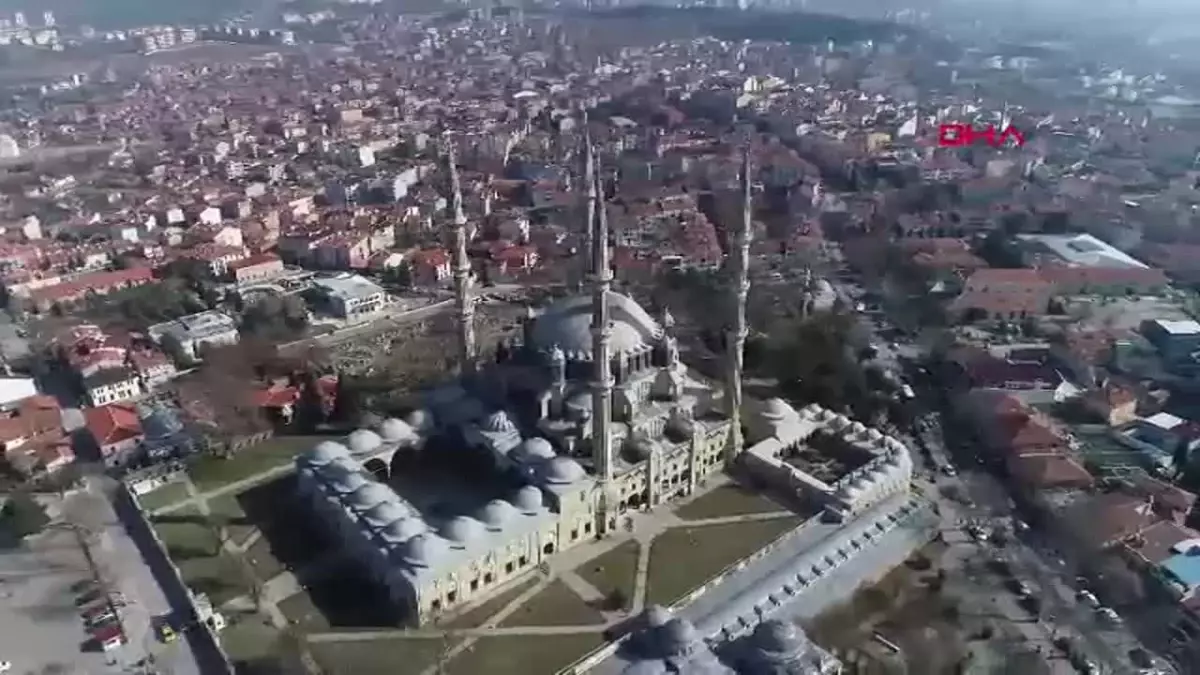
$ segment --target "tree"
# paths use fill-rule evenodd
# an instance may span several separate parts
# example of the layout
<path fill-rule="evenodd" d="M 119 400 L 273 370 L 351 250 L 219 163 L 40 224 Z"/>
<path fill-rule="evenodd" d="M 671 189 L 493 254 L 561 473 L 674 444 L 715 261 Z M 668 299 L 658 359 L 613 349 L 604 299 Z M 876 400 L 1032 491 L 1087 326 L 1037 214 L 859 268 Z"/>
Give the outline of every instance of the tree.
<path fill-rule="evenodd" d="M 29 494 L 25 492 L 18 492 L 13 494 L 0 511 L 0 522 L 7 531 L 17 539 L 22 539 L 28 536 L 39 533 L 51 522 L 43 507 Z"/>

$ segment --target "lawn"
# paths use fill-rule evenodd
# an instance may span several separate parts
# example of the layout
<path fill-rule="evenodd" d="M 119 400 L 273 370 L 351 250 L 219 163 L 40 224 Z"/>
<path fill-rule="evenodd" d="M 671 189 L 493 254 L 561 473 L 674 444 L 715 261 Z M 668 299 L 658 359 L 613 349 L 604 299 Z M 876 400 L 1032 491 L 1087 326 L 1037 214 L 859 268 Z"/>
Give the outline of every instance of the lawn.
<path fill-rule="evenodd" d="M 150 492 L 138 497 L 138 501 L 145 513 L 151 513 L 156 510 L 182 501 L 189 496 L 185 483 L 181 481 L 175 481 L 166 484 Z"/>
<path fill-rule="evenodd" d="M 206 519 L 195 506 L 188 506 L 166 514 L 151 517 L 149 522 L 166 548 L 169 556 L 177 562 L 181 559 L 201 557 L 211 557 L 219 552 L 220 542 Z"/>
<path fill-rule="evenodd" d="M 259 579 L 265 582 L 286 571 L 286 567 L 277 559 L 273 552 L 269 541 L 261 537 L 245 551 L 244 557 L 247 563 Z"/>
<path fill-rule="evenodd" d="M 250 522 L 240 503 L 237 495 L 227 494 L 206 501 L 214 521 L 225 527 L 229 540 L 239 545 L 247 541 L 252 534 L 257 528 Z"/>
<path fill-rule="evenodd" d="M 519 607 L 503 621 L 499 625 L 503 627 L 526 626 L 559 626 L 599 624 L 604 622 L 604 617 L 600 612 L 593 608 L 562 582 L 555 580 Z"/>
<path fill-rule="evenodd" d="M 200 491 L 210 491 L 290 464 L 296 455 L 323 440 L 328 440 L 335 437 L 312 435 L 314 436 L 278 436 L 246 448 L 227 459 L 210 456 L 205 456 L 188 468 L 190 477 Z"/>
<path fill-rule="evenodd" d="M 251 671 L 256 664 L 275 662 L 279 656 L 279 631 L 273 627 L 266 624 L 259 616 L 247 615 L 228 625 L 220 634 L 220 642 L 236 668 L 240 666 Z"/>
<path fill-rule="evenodd" d="M 440 656 L 453 646 L 454 641 L 440 638 L 405 638 L 401 637 L 365 640 L 325 641 L 310 641 L 307 647 L 325 675 L 419 675 L 426 669 L 436 664 Z M 472 675 L 492 671 L 480 670 Z"/>
<path fill-rule="evenodd" d="M 688 526 L 669 529 L 655 538 L 651 548 L 648 571 L 646 603 L 668 606 L 674 603 L 721 572 L 729 566 L 746 557 L 800 524 L 801 518 L 784 517 L 776 519 L 751 521 L 703 526 Z"/>
<path fill-rule="evenodd" d="M 553 675 L 582 658 L 603 644 L 600 633 L 590 633 L 562 634 L 551 636 L 496 636 L 482 637 L 449 662 L 447 672 L 451 675 Z"/>
<path fill-rule="evenodd" d="M 578 575 L 598 590 L 608 599 L 620 599 L 621 609 L 627 610 L 633 605 L 635 588 L 638 556 L 640 547 L 637 542 L 631 539 L 579 566 L 575 571 Z"/>
<path fill-rule="evenodd" d="M 764 495 L 754 490 L 735 483 L 731 483 L 716 488 L 675 509 L 676 515 L 685 520 L 697 520 L 754 514 L 787 511 L 785 507 L 773 501 Z"/>
<path fill-rule="evenodd" d="M 289 622 L 308 632 L 320 632 L 333 630 L 374 629 L 393 629 L 399 626 L 400 618 L 379 588 L 364 578 L 362 572 L 352 566 L 346 565 L 339 568 L 331 569 L 320 578 L 309 581 L 307 589 L 289 597 L 278 603 L 278 608 Z"/>
<path fill-rule="evenodd" d="M 246 592 L 246 575 L 239 562 L 235 559 L 221 552 L 219 540 L 207 523 L 207 519 L 192 505 L 177 511 L 151 518 L 152 525 L 166 549 L 167 554 L 180 571 L 185 583 L 195 591 L 207 594 L 214 605 L 219 605 L 230 599 Z"/>
<path fill-rule="evenodd" d="M 448 629 L 465 629 L 481 627 L 487 620 L 537 583 L 537 578 L 529 578 L 518 583 L 506 590 L 461 614 L 439 624 L 440 627 Z"/>

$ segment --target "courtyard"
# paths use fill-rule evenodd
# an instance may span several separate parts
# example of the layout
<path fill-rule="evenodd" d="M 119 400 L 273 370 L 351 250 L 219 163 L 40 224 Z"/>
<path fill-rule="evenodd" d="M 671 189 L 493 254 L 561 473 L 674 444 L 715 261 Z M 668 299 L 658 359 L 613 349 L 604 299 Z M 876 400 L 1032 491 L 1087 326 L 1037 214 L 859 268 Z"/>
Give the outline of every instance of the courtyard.
<path fill-rule="evenodd" d="M 384 673 L 432 675 L 439 663 L 447 673 L 555 673 L 601 645 L 603 633 L 651 603 L 672 604 L 803 521 L 770 497 L 721 479 L 683 504 L 631 515 L 631 528 L 612 539 L 586 543 L 551 559 L 550 564 L 498 590 L 497 594 L 421 630 L 405 629 L 401 618 L 352 560 L 342 559 L 295 497 L 295 476 L 288 468 L 293 454 L 320 439 L 307 436 L 302 446 L 297 440 L 279 439 L 253 460 L 220 460 L 141 498 L 156 533 L 192 589 L 206 593 L 231 621 L 221 639 L 232 660 L 247 665 L 308 658 L 330 675 Z"/>

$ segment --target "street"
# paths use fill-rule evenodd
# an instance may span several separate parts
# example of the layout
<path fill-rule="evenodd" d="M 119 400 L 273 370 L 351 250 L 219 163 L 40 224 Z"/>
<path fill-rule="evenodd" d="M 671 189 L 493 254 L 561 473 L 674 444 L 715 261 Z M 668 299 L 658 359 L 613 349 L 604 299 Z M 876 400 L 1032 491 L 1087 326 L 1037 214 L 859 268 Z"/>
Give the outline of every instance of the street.
<path fill-rule="evenodd" d="M 1101 673 L 1116 675 L 1138 671 L 1129 661 L 1129 651 L 1141 645 L 1125 626 L 1098 621 L 1095 609 L 1077 600 L 1074 571 L 1047 547 L 1031 546 L 1039 534 L 1028 530 L 1016 536 L 1009 536 L 1002 547 L 987 541 L 960 542 L 968 549 L 983 550 L 988 556 L 1006 561 L 1014 584 L 1024 584 L 1037 598 L 1038 611 L 1031 615 L 1029 600 L 1023 607 L 1018 595 L 1001 587 L 998 593 L 987 592 L 978 603 L 991 605 L 998 615 L 1018 630 L 1028 644 L 1046 655 L 1057 655 L 1058 659 L 1047 658 L 1056 673 L 1066 657 L 1059 646 L 1068 637 L 1079 653 L 1075 660 L 1080 672 L 1086 672 L 1087 663 L 1094 663 Z M 941 415 L 929 403 L 941 399 L 935 382 L 908 376 L 924 356 L 919 345 L 908 343 L 897 344 L 880 336 L 892 328 L 883 312 L 858 312 L 860 327 L 876 350 L 874 364 L 891 371 L 896 379 L 912 386 L 917 396 L 908 405 L 916 424 L 904 436 L 907 443 L 924 451 L 928 461 L 915 463 L 916 481 L 939 506 L 945 518 L 955 519 L 943 524 L 943 532 L 959 530 L 950 524 L 978 523 L 993 531 L 1010 532 L 1019 520 L 1006 487 L 980 465 L 971 447 L 948 447 Z M 864 289 L 843 279 L 835 287 L 851 308 Z"/>

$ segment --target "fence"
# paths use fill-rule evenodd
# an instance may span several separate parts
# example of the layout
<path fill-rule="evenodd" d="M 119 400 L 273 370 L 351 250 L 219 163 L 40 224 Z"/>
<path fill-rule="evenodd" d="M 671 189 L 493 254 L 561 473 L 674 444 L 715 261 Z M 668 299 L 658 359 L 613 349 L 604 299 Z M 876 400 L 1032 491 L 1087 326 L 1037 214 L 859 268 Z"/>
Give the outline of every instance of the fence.
<path fill-rule="evenodd" d="M 167 548 L 153 528 L 142 510 L 137 496 L 124 482 L 115 494 L 114 504 L 131 537 L 141 550 L 143 556 L 163 590 L 172 609 L 185 603 L 194 620 L 190 622 L 194 627 L 184 633 L 191 646 L 200 671 L 206 675 L 234 675 L 235 671 L 232 663 L 220 644 L 215 632 L 207 622 L 198 620 L 200 613 L 195 596 L 188 587 L 180 571 L 167 552 Z"/>

